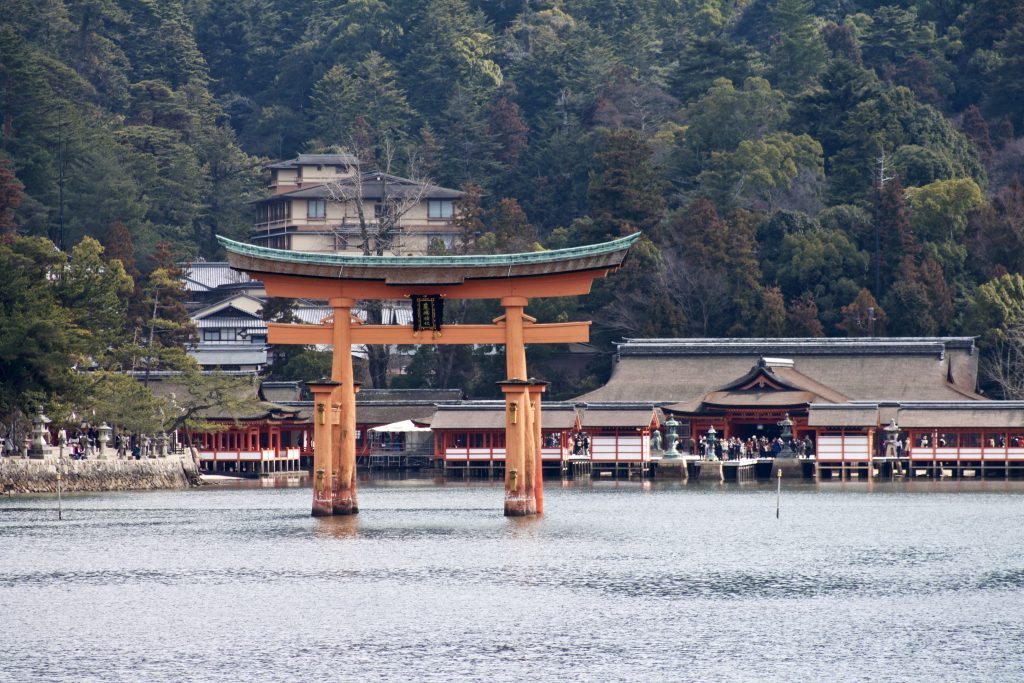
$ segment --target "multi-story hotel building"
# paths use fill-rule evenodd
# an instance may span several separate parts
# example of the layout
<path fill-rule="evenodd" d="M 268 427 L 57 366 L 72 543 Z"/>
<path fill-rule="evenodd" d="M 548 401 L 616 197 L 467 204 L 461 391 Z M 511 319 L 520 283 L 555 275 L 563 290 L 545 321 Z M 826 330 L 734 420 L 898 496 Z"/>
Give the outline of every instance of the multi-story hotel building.
<path fill-rule="evenodd" d="M 423 255 L 433 248 L 451 248 L 455 245 L 457 230 L 455 224 L 456 204 L 463 195 L 460 191 L 422 183 L 376 171 L 361 171 L 358 159 L 350 154 L 300 154 L 296 158 L 269 165 L 271 196 L 255 201 L 256 219 L 250 240 L 255 245 L 298 251 L 363 253 L 359 203 L 369 234 L 375 234 L 388 215 L 396 218 L 394 236 L 387 244 L 386 255 Z"/>

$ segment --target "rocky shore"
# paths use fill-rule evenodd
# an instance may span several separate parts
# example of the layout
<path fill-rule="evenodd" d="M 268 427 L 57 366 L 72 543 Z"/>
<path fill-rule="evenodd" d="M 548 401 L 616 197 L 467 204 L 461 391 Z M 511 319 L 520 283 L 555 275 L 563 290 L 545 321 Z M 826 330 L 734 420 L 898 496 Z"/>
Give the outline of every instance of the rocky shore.
<path fill-rule="evenodd" d="M 62 464 L 62 490 L 66 492 L 83 492 L 164 489 L 183 489 L 200 484 L 200 477 L 193 458 L 187 452 L 184 456 L 174 455 L 162 458 L 132 459 L 99 459 L 76 460 L 65 458 Z M 16 457 L 2 457 L 0 461 L 0 492 L 6 490 L 8 485 L 13 486 L 13 493 L 55 493 L 57 489 L 57 458 L 31 459 Z"/>

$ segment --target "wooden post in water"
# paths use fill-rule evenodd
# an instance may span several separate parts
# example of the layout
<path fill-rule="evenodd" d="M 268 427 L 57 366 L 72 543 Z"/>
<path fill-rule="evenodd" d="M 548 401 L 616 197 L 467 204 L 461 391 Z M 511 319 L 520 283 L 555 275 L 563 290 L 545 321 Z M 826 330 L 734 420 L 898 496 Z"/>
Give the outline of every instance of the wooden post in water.
<path fill-rule="evenodd" d="M 523 516 L 536 514 L 535 480 L 534 476 L 535 458 L 532 445 L 533 438 L 532 419 L 529 397 L 524 338 L 524 309 L 528 302 L 525 297 L 510 296 L 501 298 L 501 303 L 505 307 L 506 365 L 508 379 L 499 383 L 505 396 L 506 406 L 506 491 L 504 511 L 505 516 Z"/>
<path fill-rule="evenodd" d="M 332 347 L 332 380 L 339 383 L 335 393 L 335 399 L 339 405 L 339 418 L 336 432 L 337 438 L 333 444 L 332 463 L 333 480 L 332 485 L 333 515 L 350 515 L 358 513 L 356 489 L 356 454 L 355 431 L 356 391 L 351 351 L 352 339 L 352 323 L 351 310 L 355 303 L 353 299 L 340 297 L 330 299 L 329 303 L 333 310 Z"/>
<path fill-rule="evenodd" d="M 780 515 L 781 484 L 782 476 L 782 470 L 780 467 L 777 471 L 777 499 L 776 518 L 779 519 Z"/>
<path fill-rule="evenodd" d="M 333 402 L 332 397 L 340 384 L 332 380 L 323 379 L 317 382 L 306 383 L 314 397 L 314 411 L 313 420 L 314 424 L 313 489 L 313 499 L 312 512 L 313 516 L 329 516 L 333 514 L 332 476 L 332 443 L 334 419 Z"/>
<path fill-rule="evenodd" d="M 543 514 L 544 503 L 543 492 L 543 447 L 542 422 L 542 406 L 541 397 L 547 387 L 548 383 L 532 379 L 529 391 L 533 415 L 533 441 L 535 445 L 535 459 L 536 457 L 534 492 L 536 503 L 536 514 Z"/>

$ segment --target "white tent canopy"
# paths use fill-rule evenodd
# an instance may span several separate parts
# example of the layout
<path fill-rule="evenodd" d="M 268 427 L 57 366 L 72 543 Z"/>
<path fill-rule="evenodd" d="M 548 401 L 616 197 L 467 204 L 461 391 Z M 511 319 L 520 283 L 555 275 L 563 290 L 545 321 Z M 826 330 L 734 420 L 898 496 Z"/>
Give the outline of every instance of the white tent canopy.
<path fill-rule="evenodd" d="M 409 419 L 404 420 L 376 427 L 371 428 L 367 431 L 377 433 L 422 433 L 432 431 L 427 427 L 418 427 Z"/>

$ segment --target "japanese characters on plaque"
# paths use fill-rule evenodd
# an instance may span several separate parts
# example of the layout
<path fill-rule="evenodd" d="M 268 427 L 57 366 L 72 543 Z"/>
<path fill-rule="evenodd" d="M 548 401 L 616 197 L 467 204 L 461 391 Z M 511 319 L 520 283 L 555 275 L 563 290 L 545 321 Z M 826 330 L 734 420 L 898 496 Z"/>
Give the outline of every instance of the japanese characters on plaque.
<path fill-rule="evenodd" d="M 441 295 L 435 294 L 427 295 L 411 295 L 413 320 L 413 328 L 416 332 L 424 330 L 440 331 L 443 320 L 443 299 Z"/>

